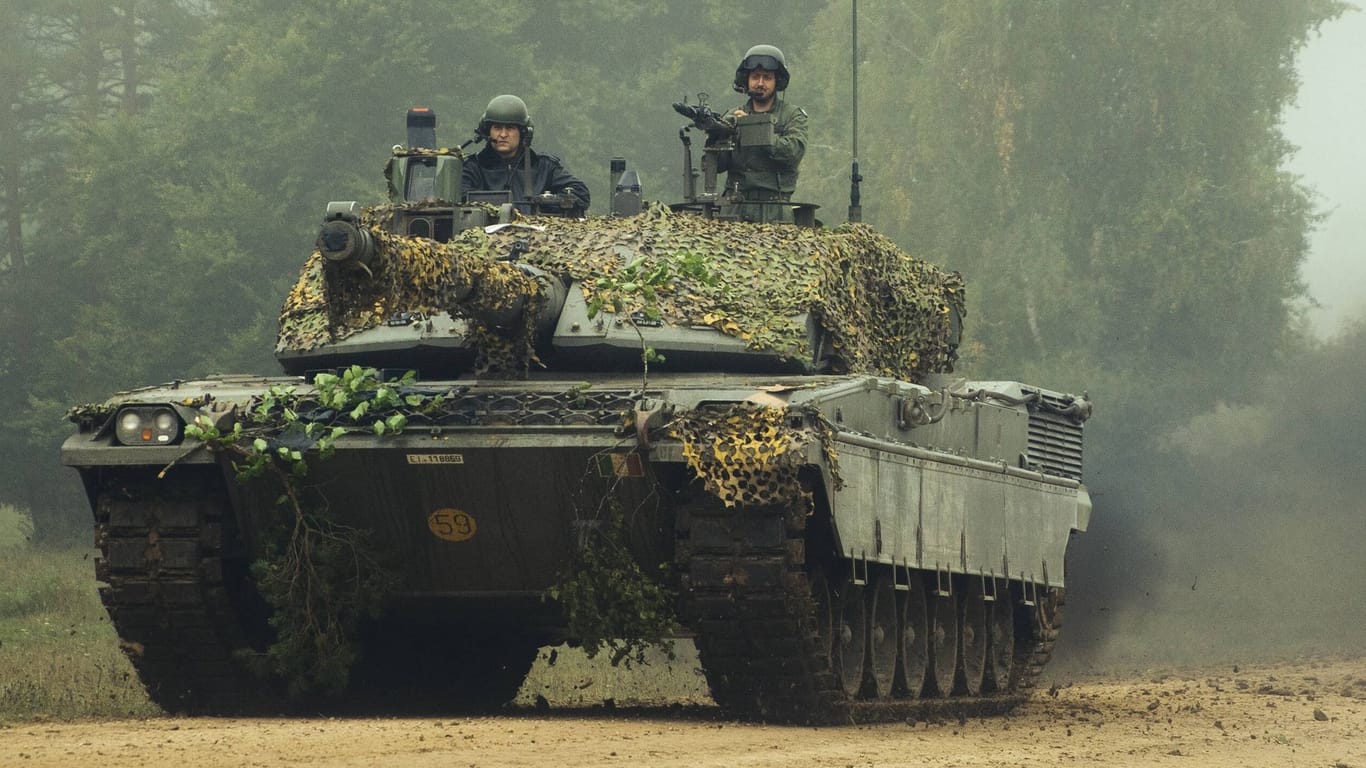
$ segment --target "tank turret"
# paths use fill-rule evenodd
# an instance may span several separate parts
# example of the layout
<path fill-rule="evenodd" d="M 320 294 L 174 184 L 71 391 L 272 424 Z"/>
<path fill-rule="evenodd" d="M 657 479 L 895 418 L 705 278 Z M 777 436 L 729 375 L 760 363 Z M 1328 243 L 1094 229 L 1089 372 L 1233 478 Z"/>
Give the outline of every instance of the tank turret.
<path fill-rule="evenodd" d="M 416 366 L 422 375 L 449 376 L 473 371 L 477 361 L 506 375 L 526 374 L 533 359 L 548 370 L 622 370 L 639 364 L 642 345 L 664 358 L 661 370 L 877 374 L 914 380 L 952 370 L 964 307 L 962 278 L 909 255 L 865 225 L 851 225 L 835 229 L 753 224 L 694 214 L 693 201 L 675 209 L 656 204 L 633 216 L 577 219 L 518 217 L 484 204 L 458 204 L 427 198 L 362 209 L 357 203 L 330 203 L 314 251 L 282 312 L 276 355 L 289 374 L 357 363 L 385 367 Z M 451 160 L 395 150 L 395 158 L 405 163 Z M 639 191 L 638 176 L 623 165 L 624 188 Z"/>

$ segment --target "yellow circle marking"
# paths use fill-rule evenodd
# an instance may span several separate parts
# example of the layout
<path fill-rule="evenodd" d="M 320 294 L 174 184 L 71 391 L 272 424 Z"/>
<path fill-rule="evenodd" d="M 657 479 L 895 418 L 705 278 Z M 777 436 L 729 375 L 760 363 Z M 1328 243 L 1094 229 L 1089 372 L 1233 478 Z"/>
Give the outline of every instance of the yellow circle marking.
<path fill-rule="evenodd" d="M 438 538 L 448 541 L 456 542 L 468 540 L 475 535 L 477 527 L 473 517 L 461 510 L 452 508 L 443 508 L 433 511 L 428 517 L 429 530 Z"/>

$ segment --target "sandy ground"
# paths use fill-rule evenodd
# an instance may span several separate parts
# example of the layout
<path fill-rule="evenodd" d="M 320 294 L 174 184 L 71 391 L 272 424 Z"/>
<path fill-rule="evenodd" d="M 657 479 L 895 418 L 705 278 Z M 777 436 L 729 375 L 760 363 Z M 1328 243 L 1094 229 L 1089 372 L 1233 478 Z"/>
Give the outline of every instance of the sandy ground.
<path fill-rule="evenodd" d="M 31 722 L 0 726 L 0 766 L 127 767 L 244 766 L 688 766 L 759 766 L 860 768 L 864 766 L 1301 766 L 1366 768 L 1366 657 L 1161 673 L 1064 683 L 1042 692 L 1008 718 L 818 728 L 740 724 L 722 719 L 712 707 L 698 706 L 633 709 L 520 709 L 495 717 L 370 719 L 163 719 L 69 723 Z"/>

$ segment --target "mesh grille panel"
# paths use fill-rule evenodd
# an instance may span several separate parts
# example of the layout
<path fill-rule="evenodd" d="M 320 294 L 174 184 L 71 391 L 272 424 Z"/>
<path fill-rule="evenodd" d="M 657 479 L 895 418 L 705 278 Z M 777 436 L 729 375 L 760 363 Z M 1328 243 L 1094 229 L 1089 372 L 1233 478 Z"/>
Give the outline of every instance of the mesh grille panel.
<path fill-rule="evenodd" d="M 454 426 L 616 426 L 622 424 L 623 414 L 633 410 L 634 399 L 629 392 L 525 392 L 468 391 L 448 396 L 438 409 L 409 414 L 409 423 Z"/>
<path fill-rule="evenodd" d="M 1046 408 L 1031 409 L 1029 425 L 1028 448 L 1030 461 L 1043 473 L 1081 481 L 1083 464 L 1082 455 L 1082 426 L 1071 419 L 1057 414 Z M 1051 405 L 1060 408 L 1068 404 L 1059 398 L 1044 393 L 1043 398 Z"/>

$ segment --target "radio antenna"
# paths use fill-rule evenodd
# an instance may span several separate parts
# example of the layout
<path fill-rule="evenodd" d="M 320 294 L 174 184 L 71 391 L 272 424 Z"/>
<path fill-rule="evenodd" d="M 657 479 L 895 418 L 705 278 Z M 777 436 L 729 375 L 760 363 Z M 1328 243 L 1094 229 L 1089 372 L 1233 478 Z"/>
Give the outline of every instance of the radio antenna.
<path fill-rule="evenodd" d="M 851 48 L 852 94 L 852 161 L 850 181 L 850 202 L 846 221 L 853 223 L 862 222 L 860 184 L 863 179 L 859 169 L 858 152 L 858 45 L 857 0 L 851 0 L 852 17 L 851 22 L 851 33 L 852 41 Z"/>

